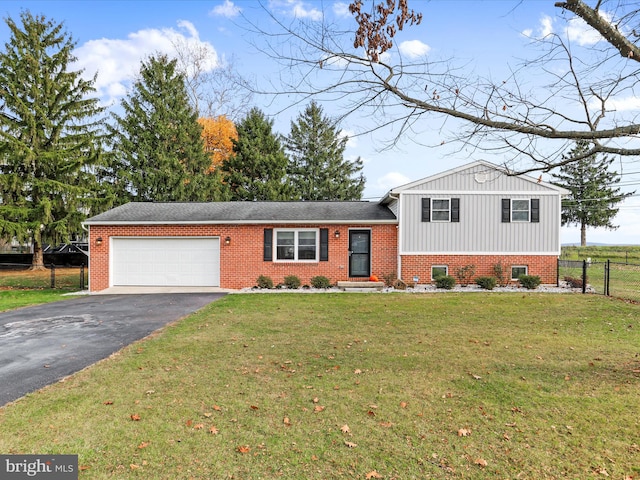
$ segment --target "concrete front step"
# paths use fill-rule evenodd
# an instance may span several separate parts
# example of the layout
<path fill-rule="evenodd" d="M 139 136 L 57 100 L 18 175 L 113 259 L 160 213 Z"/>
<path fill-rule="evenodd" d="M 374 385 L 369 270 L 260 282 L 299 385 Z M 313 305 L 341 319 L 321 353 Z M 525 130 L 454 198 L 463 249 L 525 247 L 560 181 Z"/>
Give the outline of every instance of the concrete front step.
<path fill-rule="evenodd" d="M 337 281 L 337 287 L 345 291 L 358 291 L 363 292 L 375 290 L 382 290 L 385 286 L 384 282 L 360 281 Z"/>

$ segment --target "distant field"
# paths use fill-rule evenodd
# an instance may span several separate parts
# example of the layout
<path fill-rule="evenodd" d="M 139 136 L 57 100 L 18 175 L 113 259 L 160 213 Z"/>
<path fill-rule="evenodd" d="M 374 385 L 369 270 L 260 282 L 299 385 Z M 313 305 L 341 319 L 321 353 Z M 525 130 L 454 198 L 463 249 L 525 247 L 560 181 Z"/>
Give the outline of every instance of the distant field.
<path fill-rule="evenodd" d="M 593 261 L 600 262 L 610 260 L 613 262 L 640 264 L 640 246 L 588 246 L 584 247 L 570 246 L 562 247 L 561 259 L 566 260 L 584 260 L 589 258 Z"/>

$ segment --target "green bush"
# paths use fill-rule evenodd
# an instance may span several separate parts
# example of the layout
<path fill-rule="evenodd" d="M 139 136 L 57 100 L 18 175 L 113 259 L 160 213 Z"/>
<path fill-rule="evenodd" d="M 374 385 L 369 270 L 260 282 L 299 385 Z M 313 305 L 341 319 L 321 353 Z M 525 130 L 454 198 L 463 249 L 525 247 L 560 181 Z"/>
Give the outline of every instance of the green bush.
<path fill-rule="evenodd" d="M 500 262 L 498 263 L 493 265 L 493 270 L 494 274 L 497 279 L 499 285 L 501 286 L 505 286 L 509 283 L 508 282 L 506 274 L 506 267 Z"/>
<path fill-rule="evenodd" d="M 454 277 L 447 275 L 443 275 L 435 278 L 435 284 L 437 288 L 447 289 L 448 290 L 452 289 L 455 285 L 456 282 Z"/>
<path fill-rule="evenodd" d="M 479 277 L 475 280 L 477 285 L 486 290 L 493 290 L 496 286 L 498 280 L 496 277 L 490 276 L 486 276 L 482 277 Z"/>
<path fill-rule="evenodd" d="M 327 277 L 323 276 L 316 276 L 311 279 L 311 285 L 313 288 L 322 289 L 326 289 L 331 287 L 331 285 L 330 281 Z"/>
<path fill-rule="evenodd" d="M 300 288 L 301 284 L 300 278 L 294 275 L 289 275 L 284 278 L 284 284 L 287 288 L 292 289 L 296 289 Z"/>
<path fill-rule="evenodd" d="M 269 277 L 264 275 L 260 275 L 257 280 L 256 283 L 258 288 L 268 289 L 272 289 L 274 287 L 273 280 Z"/>
<path fill-rule="evenodd" d="M 475 265 L 467 265 L 462 267 L 457 268 L 455 274 L 458 280 L 461 285 L 466 286 L 471 282 L 471 278 L 475 275 Z"/>
<path fill-rule="evenodd" d="M 540 276 L 526 275 L 520 275 L 518 279 L 520 283 L 524 288 L 529 289 L 536 289 L 540 285 L 541 281 Z"/>

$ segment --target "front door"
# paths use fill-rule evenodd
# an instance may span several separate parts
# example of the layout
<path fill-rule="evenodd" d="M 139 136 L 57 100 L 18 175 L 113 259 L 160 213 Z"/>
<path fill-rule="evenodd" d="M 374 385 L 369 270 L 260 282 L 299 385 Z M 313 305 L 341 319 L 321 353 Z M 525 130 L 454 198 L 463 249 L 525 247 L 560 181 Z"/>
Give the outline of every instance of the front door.
<path fill-rule="evenodd" d="M 371 272 L 371 230 L 349 230 L 349 277 L 369 277 Z"/>

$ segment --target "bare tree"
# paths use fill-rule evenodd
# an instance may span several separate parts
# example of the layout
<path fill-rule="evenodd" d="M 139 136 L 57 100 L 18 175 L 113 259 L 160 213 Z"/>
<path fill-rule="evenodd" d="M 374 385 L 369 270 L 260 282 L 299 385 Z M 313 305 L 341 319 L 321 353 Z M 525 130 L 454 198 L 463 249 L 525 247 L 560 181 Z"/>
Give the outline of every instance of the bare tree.
<path fill-rule="evenodd" d="M 451 59 L 435 60 L 426 57 L 417 62 L 404 58 L 393 42 L 399 31 L 420 23 L 421 14 L 409 9 L 408 0 L 374 0 L 367 11 L 362 0 L 355 0 L 349 7 L 358 25 L 353 31 L 338 31 L 334 24 L 301 20 L 288 24 L 271 14 L 278 31 L 271 31 L 251 26 L 266 42 L 259 48 L 284 67 L 283 74 L 268 92 L 297 97 L 299 104 L 319 95 L 324 100 L 334 100 L 345 108 L 344 115 L 368 109 L 368 117 L 380 120 L 372 129 L 394 125 L 392 142 L 423 128 L 425 118 L 440 119 L 442 131 L 448 131 L 447 142 L 456 141 L 460 147 L 478 149 L 500 157 L 513 173 L 544 171 L 600 153 L 627 156 L 640 156 L 640 122 L 638 111 L 617 108 L 623 98 L 636 97 L 639 86 L 640 49 L 637 45 L 640 15 L 637 2 L 626 0 L 588 2 L 576 0 L 555 3 L 558 18 L 570 23 L 579 18 L 600 37 L 593 45 L 583 46 L 574 43 L 564 34 L 550 33 L 541 38 L 530 37 L 536 57 L 520 61 L 507 77 L 497 81 L 477 76 Z M 577 141 L 584 141 L 588 146 L 581 158 L 562 156 Z M 528 80 L 532 74 L 544 82 L 536 85 Z M 428 4 L 414 2 L 427 11 Z"/>
<path fill-rule="evenodd" d="M 240 75 L 235 67 L 233 59 L 229 60 L 220 57 L 208 44 L 191 42 L 184 39 L 176 39 L 173 43 L 179 70 L 184 76 L 188 94 L 192 104 L 199 116 L 211 118 L 223 115 L 232 120 L 237 121 L 247 113 L 251 105 L 252 89 L 248 87 L 248 82 Z"/>

